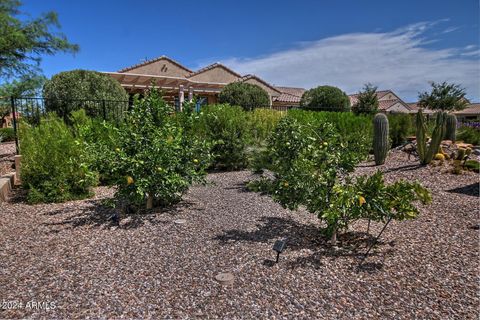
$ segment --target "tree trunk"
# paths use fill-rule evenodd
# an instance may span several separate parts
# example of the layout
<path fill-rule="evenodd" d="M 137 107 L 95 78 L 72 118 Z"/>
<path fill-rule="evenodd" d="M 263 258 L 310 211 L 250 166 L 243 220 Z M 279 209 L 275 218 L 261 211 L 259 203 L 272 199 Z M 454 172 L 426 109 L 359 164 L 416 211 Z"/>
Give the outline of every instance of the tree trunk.
<path fill-rule="evenodd" d="M 147 198 L 146 209 L 152 209 L 153 207 L 153 196 L 149 195 L 147 195 Z"/>

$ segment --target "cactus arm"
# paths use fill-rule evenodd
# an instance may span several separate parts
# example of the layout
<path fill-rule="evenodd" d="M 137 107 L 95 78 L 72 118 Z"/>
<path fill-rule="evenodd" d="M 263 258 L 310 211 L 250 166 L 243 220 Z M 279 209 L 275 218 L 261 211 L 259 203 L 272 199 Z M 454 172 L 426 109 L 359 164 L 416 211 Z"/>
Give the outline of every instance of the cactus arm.
<path fill-rule="evenodd" d="M 429 164 L 432 160 L 435 154 L 438 153 L 442 139 L 445 133 L 445 124 L 446 114 L 443 112 L 439 112 L 437 115 L 435 128 L 432 134 L 432 138 L 429 146 L 427 151 L 425 155 L 425 164 Z"/>
<path fill-rule="evenodd" d="M 376 165 L 380 165 L 385 163 L 385 160 L 387 156 L 389 148 L 389 141 L 388 137 L 389 131 L 389 126 L 388 119 L 385 114 L 378 113 L 380 114 L 375 115 L 373 122 L 374 126 L 374 134 L 373 145 L 374 157 Z"/>
<path fill-rule="evenodd" d="M 416 134 L 417 150 L 420 160 L 422 164 L 425 164 L 425 160 L 426 138 L 426 126 L 424 122 L 424 117 L 421 109 L 417 112 L 416 123 L 417 127 L 416 128 Z"/>

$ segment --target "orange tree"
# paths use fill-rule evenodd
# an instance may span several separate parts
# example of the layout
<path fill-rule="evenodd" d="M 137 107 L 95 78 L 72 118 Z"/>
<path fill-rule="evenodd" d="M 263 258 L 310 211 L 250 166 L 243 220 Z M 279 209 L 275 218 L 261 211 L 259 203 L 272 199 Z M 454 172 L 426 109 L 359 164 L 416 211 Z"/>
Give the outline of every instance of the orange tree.
<path fill-rule="evenodd" d="M 117 198 L 126 199 L 131 204 L 139 206 L 146 202 L 147 208 L 154 206 L 165 206 L 178 202 L 192 183 L 202 181 L 206 173 L 205 170 L 210 164 L 209 146 L 204 142 L 197 139 L 190 134 L 190 128 L 194 114 L 192 105 L 187 105 L 184 112 L 181 116 L 181 121 L 175 116 L 173 107 L 167 104 L 162 98 L 159 91 L 151 89 L 143 99 L 136 97 L 131 109 L 126 116 L 125 125 L 119 129 L 119 135 L 112 166 L 118 188 Z"/>

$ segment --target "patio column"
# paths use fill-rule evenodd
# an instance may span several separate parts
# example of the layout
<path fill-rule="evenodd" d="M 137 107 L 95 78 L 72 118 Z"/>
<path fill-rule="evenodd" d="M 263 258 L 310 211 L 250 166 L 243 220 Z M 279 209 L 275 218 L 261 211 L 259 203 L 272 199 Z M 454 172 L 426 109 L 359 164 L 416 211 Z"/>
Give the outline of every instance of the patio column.
<path fill-rule="evenodd" d="M 184 94 L 184 87 L 185 86 L 181 85 L 179 87 L 179 110 L 180 112 L 183 111 Z"/>
<path fill-rule="evenodd" d="M 193 99 L 193 87 L 189 87 L 188 100 L 190 103 Z"/>

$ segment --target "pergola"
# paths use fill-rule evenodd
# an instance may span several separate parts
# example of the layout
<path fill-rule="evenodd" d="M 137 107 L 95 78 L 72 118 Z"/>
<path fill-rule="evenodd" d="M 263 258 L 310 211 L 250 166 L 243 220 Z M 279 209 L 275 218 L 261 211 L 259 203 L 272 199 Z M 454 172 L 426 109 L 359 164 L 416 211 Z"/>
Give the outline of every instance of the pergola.
<path fill-rule="evenodd" d="M 142 92 L 146 89 L 152 87 L 162 89 L 167 95 L 174 96 L 178 96 L 179 106 L 180 110 L 182 110 L 182 105 L 185 100 L 185 93 L 188 93 L 188 100 L 191 101 L 194 94 L 218 94 L 227 83 L 202 82 L 191 80 L 187 78 L 168 76 L 164 76 L 130 73 L 108 72 L 102 72 L 115 79 L 130 93 Z"/>

